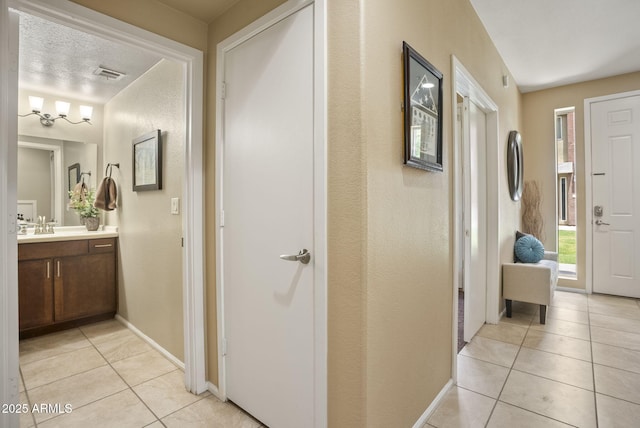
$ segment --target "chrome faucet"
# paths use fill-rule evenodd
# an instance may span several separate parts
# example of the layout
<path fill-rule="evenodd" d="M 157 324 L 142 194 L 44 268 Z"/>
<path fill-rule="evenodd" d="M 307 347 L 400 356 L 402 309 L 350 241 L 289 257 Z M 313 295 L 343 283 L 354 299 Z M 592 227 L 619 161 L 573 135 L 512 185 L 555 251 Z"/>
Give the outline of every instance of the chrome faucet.
<path fill-rule="evenodd" d="M 36 224 L 35 225 L 34 234 L 53 234 L 54 232 L 54 227 L 53 227 L 56 223 L 55 221 L 47 222 L 46 221 L 46 217 L 44 216 L 38 216 L 38 220 Z"/>

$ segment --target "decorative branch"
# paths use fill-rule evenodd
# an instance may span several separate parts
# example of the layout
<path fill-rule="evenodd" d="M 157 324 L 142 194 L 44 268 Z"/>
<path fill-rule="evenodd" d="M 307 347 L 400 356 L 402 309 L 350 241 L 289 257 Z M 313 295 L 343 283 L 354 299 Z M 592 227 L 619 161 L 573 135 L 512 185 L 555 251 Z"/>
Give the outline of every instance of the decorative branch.
<path fill-rule="evenodd" d="M 539 240 L 544 241 L 544 220 L 540 208 L 542 201 L 542 194 L 538 182 L 534 180 L 532 181 L 525 181 L 522 196 L 522 227 L 523 232 L 534 236 Z"/>

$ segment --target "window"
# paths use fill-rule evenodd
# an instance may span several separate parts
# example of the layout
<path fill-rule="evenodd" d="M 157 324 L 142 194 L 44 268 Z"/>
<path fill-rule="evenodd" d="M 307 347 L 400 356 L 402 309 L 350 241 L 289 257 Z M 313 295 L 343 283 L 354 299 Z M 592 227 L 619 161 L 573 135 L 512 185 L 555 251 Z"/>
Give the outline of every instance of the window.
<path fill-rule="evenodd" d="M 560 202 L 559 206 L 560 210 L 559 215 L 559 220 L 562 222 L 567 222 L 567 181 L 566 177 L 561 177 L 560 180 L 560 190 L 559 188 Z"/>
<path fill-rule="evenodd" d="M 557 116 L 556 119 L 556 140 L 563 140 L 563 118 L 567 116 Z"/>
<path fill-rule="evenodd" d="M 560 264 L 560 277 L 572 279 L 577 279 L 577 205 L 575 165 L 576 154 L 575 135 L 575 107 L 568 107 L 554 110 L 554 142 L 556 153 L 556 192 L 557 216 L 556 223 L 558 256 Z"/>

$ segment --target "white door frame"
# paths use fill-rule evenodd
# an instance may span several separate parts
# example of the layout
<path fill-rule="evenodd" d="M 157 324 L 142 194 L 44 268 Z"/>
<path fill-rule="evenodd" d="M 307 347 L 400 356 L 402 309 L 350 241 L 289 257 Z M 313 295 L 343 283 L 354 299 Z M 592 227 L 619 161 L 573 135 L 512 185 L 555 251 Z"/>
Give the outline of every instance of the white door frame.
<path fill-rule="evenodd" d="M 486 113 L 487 171 L 487 189 L 495 189 L 494 193 L 487 191 L 487 276 L 486 323 L 496 324 L 500 318 L 499 306 L 500 290 L 500 267 L 499 248 L 500 214 L 500 195 L 502 194 L 499 176 L 499 149 L 500 145 L 498 127 L 498 106 L 488 95 L 457 58 L 452 54 L 452 73 L 453 79 L 451 101 L 453 118 L 457 113 L 457 94 L 467 97 Z M 456 220 L 454 224 L 453 285 L 453 310 L 452 353 L 452 378 L 457 384 L 457 355 L 459 274 L 462 264 L 460 255 L 464 248 L 461 242 L 464 232 L 461 227 L 460 222 Z M 463 212 L 464 196 L 462 192 L 462 177 L 454 172 L 454 219 L 460 218 Z M 453 171 L 461 171 L 464 139 L 457 135 L 459 131 L 454 119 L 453 124 L 454 138 L 454 164 Z M 465 193 L 470 190 L 465 188 Z"/>
<path fill-rule="evenodd" d="M 185 82 L 185 107 L 184 116 L 186 124 L 185 159 L 184 170 L 185 182 L 183 190 L 184 207 L 183 216 L 184 249 L 183 254 L 183 285 L 185 384 L 187 390 L 197 394 L 207 390 L 205 374 L 204 273 L 204 187 L 203 142 L 203 111 L 204 71 L 203 52 L 65 0 L 10 0 L 10 7 L 116 42 L 144 49 L 182 64 Z M 6 200 L 10 195 L 0 186 L 0 199 Z M 10 290 L 17 292 L 17 280 L 9 284 Z M 9 180 L 17 181 L 15 173 Z"/>
<path fill-rule="evenodd" d="M 247 40 L 307 6 L 313 5 L 314 9 L 314 245 L 313 249 L 315 266 L 314 319 L 315 352 L 314 371 L 315 396 L 314 409 L 314 427 L 327 427 L 327 286 L 326 243 L 327 239 L 326 216 L 326 97 L 326 0 L 289 0 L 238 32 L 218 44 L 217 49 L 216 92 L 216 215 L 216 275 L 218 374 L 218 389 L 216 395 L 223 400 L 227 400 L 226 389 L 225 348 L 224 340 L 225 322 L 223 262 L 223 229 L 221 224 L 223 197 L 223 173 L 224 111 L 223 94 L 225 62 L 226 53 Z"/>
<path fill-rule="evenodd" d="M 17 16 L 8 13 L 7 1 L 0 0 L 0 142 L 0 215 L 0 380 L 0 403 L 19 404 L 19 373 L 18 332 L 19 328 L 18 313 L 16 212 L 17 188 L 17 115 L 18 93 L 16 84 L 18 69 L 18 42 L 17 38 L 18 30 Z M 0 412 L 0 427 L 17 428 L 19 424 L 19 414 Z M 7 141 L 15 141 L 15 144 L 6 144 Z"/>
<path fill-rule="evenodd" d="M 585 167 L 584 171 L 585 191 L 585 225 L 589 228 L 586 234 L 586 256 L 585 283 L 586 293 L 592 294 L 593 290 L 593 230 L 592 225 L 593 221 L 592 208 L 593 201 L 592 196 L 592 156 L 591 133 L 591 115 L 590 111 L 592 103 L 607 101 L 634 96 L 640 96 L 640 90 L 626 92 L 584 99 L 584 135 Z"/>

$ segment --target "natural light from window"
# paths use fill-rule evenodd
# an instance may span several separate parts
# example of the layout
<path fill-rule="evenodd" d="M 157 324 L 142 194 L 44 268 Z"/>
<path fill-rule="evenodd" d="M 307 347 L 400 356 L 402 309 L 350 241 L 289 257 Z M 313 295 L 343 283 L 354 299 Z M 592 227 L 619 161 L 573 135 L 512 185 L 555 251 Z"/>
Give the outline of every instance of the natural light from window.
<path fill-rule="evenodd" d="M 555 109 L 555 132 L 557 193 L 557 226 L 558 242 L 559 274 L 563 277 L 576 278 L 577 252 L 577 238 L 576 234 L 577 220 L 577 210 L 575 161 L 576 157 L 575 130 L 575 107 Z"/>

